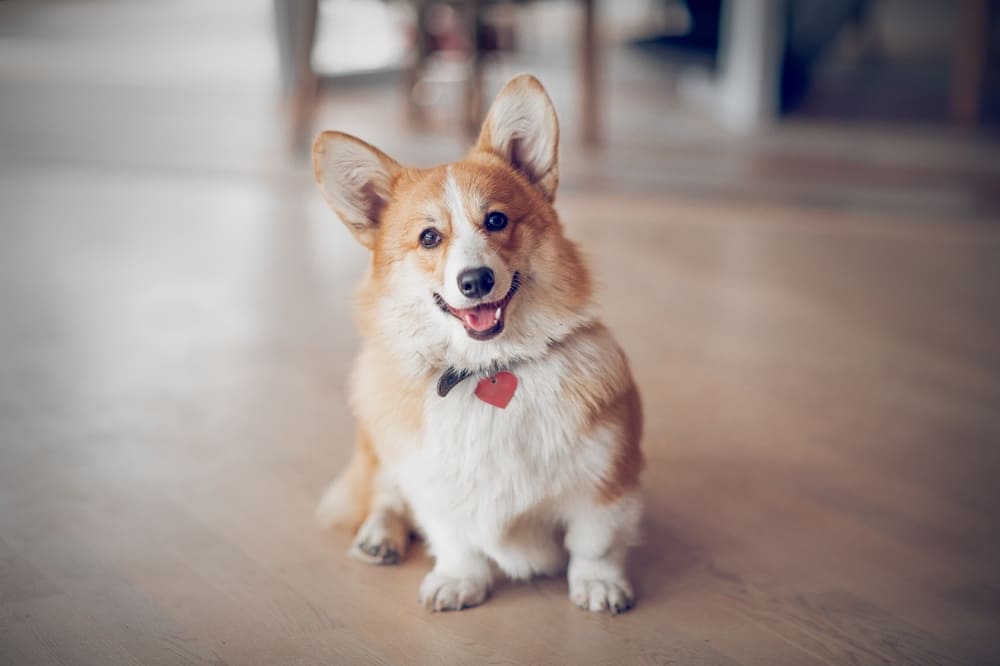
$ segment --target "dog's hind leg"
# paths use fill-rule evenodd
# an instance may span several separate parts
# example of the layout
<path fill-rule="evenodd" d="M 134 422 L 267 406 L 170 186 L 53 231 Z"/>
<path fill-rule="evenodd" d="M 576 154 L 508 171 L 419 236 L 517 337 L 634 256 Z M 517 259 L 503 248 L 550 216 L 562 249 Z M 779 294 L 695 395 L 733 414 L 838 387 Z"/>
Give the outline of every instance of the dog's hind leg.
<path fill-rule="evenodd" d="M 374 483 L 371 512 L 358 530 L 350 552 L 351 555 L 369 563 L 385 565 L 396 564 L 404 555 L 410 539 L 411 528 L 406 503 L 398 489 L 393 482 L 385 478 L 385 474 L 377 474 Z"/>
<path fill-rule="evenodd" d="M 337 526 L 356 530 L 368 516 L 372 503 L 374 481 L 379 465 L 369 437 L 363 428 L 359 428 L 356 445 L 352 458 L 348 465 L 326 489 L 317 507 L 316 518 L 321 527 L 327 528 Z"/>
<path fill-rule="evenodd" d="M 410 530 L 407 507 L 395 485 L 386 480 L 370 438 L 364 428 L 359 427 L 357 443 L 353 456 L 347 467 L 325 491 L 317 507 L 317 519 L 323 527 L 342 526 L 357 531 L 349 554 L 368 562 L 379 564 L 395 564 L 404 554 L 409 541 Z"/>

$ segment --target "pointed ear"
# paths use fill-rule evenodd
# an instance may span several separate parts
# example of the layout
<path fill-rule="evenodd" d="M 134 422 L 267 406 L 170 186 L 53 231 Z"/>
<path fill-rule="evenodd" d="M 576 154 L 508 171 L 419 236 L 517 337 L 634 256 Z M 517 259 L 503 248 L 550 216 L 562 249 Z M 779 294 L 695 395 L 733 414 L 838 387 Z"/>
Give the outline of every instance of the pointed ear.
<path fill-rule="evenodd" d="M 496 153 L 541 190 L 548 200 L 554 200 L 558 181 L 558 122 L 552 102 L 540 82 L 531 75 L 522 74 L 509 81 L 500 92 L 489 111 L 475 149 Z"/>
<path fill-rule="evenodd" d="M 370 250 L 373 246 L 382 213 L 390 198 L 393 182 L 402 169 L 398 163 L 377 149 L 363 141 L 345 133 L 326 131 L 317 137 L 313 145 L 313 161 L 316 180 L 324 198 L 358 240 Z"/>

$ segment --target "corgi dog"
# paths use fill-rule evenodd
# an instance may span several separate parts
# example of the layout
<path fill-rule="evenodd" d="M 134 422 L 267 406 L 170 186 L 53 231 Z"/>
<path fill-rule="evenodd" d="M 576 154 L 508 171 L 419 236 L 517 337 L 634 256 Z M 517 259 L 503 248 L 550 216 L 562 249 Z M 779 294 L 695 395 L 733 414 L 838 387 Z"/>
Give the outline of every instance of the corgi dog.
<path fill-rule="evenodd" d="M 615 614 L 632 608 L 634 593 L 625 571 L 626 552 L 638 539 L 641 505 L 639 494 L 641 411 L 638 392 L 624 354 L 596 313 L 591 276 L 577 246 L 567 238 L 553 206 L 559 178 L 557 117 L 546 91 L 534 77 L 522 74 L 506 84 L 489 110 L 477 142 L 463 161 L 425 169 L 403 166 L 370 144 L 342 132 L 319 134 L 313 146 L 315 177 L 324 198 L 358 241 L 372 252 L 370 266 L 357 294 L 357 318 L 363 342 L 350 376 L 350 403 L 357 420 L 357 444 L 351 461 L 322 497 L 317 513 L 322 523 L 356 528 L 351 554 L 374 564 L 396 564 L 404 555 L 413 532 L 422 535 L 435 563 L 418 590 L 420 603 L 432 611 L 457 610 L 482 604 L 499 574 L 515 580 L 567 572 L 570 600 L 586 610 Z"/>

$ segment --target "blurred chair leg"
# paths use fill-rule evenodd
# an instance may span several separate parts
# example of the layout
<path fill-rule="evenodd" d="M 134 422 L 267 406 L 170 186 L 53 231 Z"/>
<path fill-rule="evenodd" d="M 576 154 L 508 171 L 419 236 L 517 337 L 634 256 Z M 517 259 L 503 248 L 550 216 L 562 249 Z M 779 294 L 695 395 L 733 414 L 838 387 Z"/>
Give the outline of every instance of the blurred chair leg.
<path fill-rule="evenodd" d="M 275 26 L 279 55 L 283 94 L 288 108 L 291 140 L 297 147 L 307 142 L 314 109 L 317 87 L 317 77 L 311 66 L 311 58 L 315 37 L 318 8 L 318 0 L 274 0 Z"/>
<path fill-rule="evenodd" d="M 482 77 L 483 63 L 480 40 L 480 2 L 476 0 L 467 0 L 463 5 L 466 32 L 469 38 L 469 46 L 470 50 L 464 102 L 464 118 L 467 132 L 472 136 L 476 136 L 482 119 Z"/>
<path fill-rule="evenodd" d="M 416 89 L 421 79 L 431 48 L 430 36 L 427 30 L 427 21 L 429 4 L 428 0 L 411 0 L 415 15 L 415 54 L 405 76 L 405 100 L 408 120 L 414 127 L 422 127 L 426 120 L 423 107 L 418 101 L 416 94 Z"/>
<path fill-rule="evenodd" d="M 978 124 L 980 117 L 989 43 L 990 11 L 988 0 L 963 0 L 960 4 L 953 73 L 953 80 L 951 96 L 951 116 L 954 123 L 965 126 L 972 126 Z"/>
<path fill-rule="evenodd" d="M 585 145 L 594 146 L 600 142 L 598 50 L 598 38 L 596 33 L 595 0 L 582 0 L 584 9 L 583 24 L 581 33 L 580 54 L 581 87 L 582 93 L 581 107 L 583 138 Z"/>

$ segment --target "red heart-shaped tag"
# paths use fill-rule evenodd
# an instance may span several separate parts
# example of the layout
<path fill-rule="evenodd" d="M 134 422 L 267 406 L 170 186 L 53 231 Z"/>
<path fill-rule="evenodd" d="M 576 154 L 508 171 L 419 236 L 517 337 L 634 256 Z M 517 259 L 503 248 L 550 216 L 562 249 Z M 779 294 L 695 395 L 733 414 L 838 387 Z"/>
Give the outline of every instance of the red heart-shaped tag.
<path fill-rule="evenodd" d="M 506 408 L 517 389 L 518 381 L 515 375 L 509 372 L 504 371 L 498 373 L 494 376 L 485 378 L 478 383 L 475 393 L 480 400 L 502 409 Z"/>

